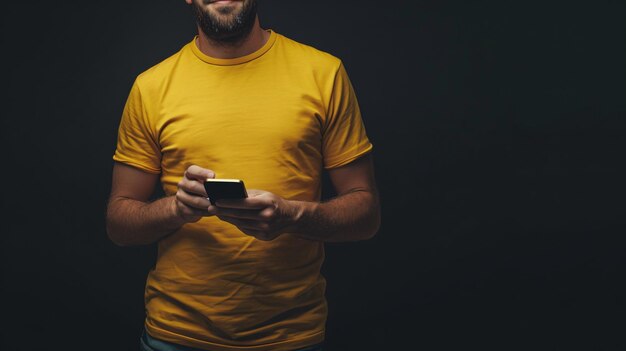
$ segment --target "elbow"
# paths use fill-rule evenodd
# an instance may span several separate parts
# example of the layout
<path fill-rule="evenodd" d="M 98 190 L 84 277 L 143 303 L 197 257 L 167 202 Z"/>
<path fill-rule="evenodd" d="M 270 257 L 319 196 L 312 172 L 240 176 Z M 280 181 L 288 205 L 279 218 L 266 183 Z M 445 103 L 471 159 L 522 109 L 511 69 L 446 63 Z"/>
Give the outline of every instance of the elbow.
<path fill-rule="evenodd" d="M 381 224 L 381 218 L 382 216 L 381 211 L 381 207 L 379 197 L 376 193 L 375 200 L 373 207 L 373 211 L 371 229 L 371 234 L 369 238 L 367 239 L 370 239 L 374 237 L 379 231 Z"/>
<path fill-rule="evenodd" d="M 370 239 L 374 237 L 379 231 L 381 223 L 381 218 L 380 213 L 378 213 L 375 225 L 372 232 L 370 237 L 368 238 Z"/>
<path fill-rule="evenodd" d="M 381 222 L 381 214 L 380 209 L 377 205 L 372 212 L 368 217 L 368 220 L 366 226 L 362 232 L 363 236 L 362 240 L 367 240 L 371 239 L 376 236 L 380 228 Z"/>
<path fill-rule="evenodd" d="M 111 223 L 111 222 L 108 218 L 107 220 L 106 229 L 107 235 L 110 241 L 112 242 L 116 245 L 121 247 L 125 247 L 130 246 L 130 243 L 126 242 L 124 239 L 125 236 L 118 230 L 115 229 L 115 225 Z"/>
<path fill-rule="evenodd" d="M 130 246 L 130 245 L 122 240 L 121 236 L 120 236 L 113 234 L 112 233 L 112 232 L 107 230 L 107 233 L 108 237 L 112 243 L 113 242 L 116 246 L 123 247 L 125 247 Z"/>
<path fill-rule="evenodd" d="M 377 235 L 379 231 L 381 223 L 381 219 L 380 212 L 378 212 L 374 217 L 371 224 L 369 228 L 368 234 L 366 238 L 367 240 L 371 239 Z"/>
<path fill-rule="evenodd" d="M 115 210 L 115 202 L 110 198 L 106 211 L 105 218 L 105 224 L 106 232 L 107 236 L 111 242 L 118 246 L 129 246 L 123 241 L 123 237 L 117 227 L 119 227 L 114 223 L 116 222 L 115 215 L 116 211 Z"/>
<path fill-rule="evenodd" d="M 116 245 L 121 247 L 125 247 L 132 246 L 132 243 L 128 241 L 128 236 L 117 222 L 114 212 L 111 207 L 109 208 L 106 215 L 106 232 L 109 239 L 112 242 Z"/>

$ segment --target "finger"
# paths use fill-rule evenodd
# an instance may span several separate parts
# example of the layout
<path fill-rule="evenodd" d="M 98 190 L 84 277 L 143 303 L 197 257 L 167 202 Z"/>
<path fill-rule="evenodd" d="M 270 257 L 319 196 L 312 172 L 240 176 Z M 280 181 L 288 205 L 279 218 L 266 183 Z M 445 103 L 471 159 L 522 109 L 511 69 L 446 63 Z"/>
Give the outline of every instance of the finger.
<path fill-rule="evenodd" d="M 256 196 L 254 197 L 250 197 L 243 199 L 222 199 L 217 201 L 216 205 L 221 208 L 246 209 L 255 209 L 259 210 L 263 209 L 267 207 L 274 206 L 274 202 L 271 198 L 267 197 Z"/>
<path fill-rule="evenodd" d="M 191 165 L 193 166 L 188 167 L 184 174 L 185 178 L 192 179 L 204 182 L 204 180 L 211 178 L 215 178 L 215 173 L 211 170 L 195 165 Z"/>
<path fill-rule="evenodd" d="M 209 216 L 212 216 L 217 215 L 218 211 L 218 208 L 215 206 L 211 205 L 207 208 L 207 212 Z"/>
<path fill-rule="evenodd" d="M 188 193 L 183 190 L 179 189 L 176 194 L 177 200 L 190 207 L 207 211 L 207 210 L 211 205 L 209 201 L 206 197 L 193 195 Z"/>
<path fill-rule="evenodd" d="M 219 216 L 240 219 L 244 219 L 264 222 L 269 221 L 270 217 L 265 210 L 249 209 L 237 209 L 231 208 L 217 207 L 217 215 Z"/>
<path fill-rule="evenodd" d="M 267 193 L 267 191 L 260 190 L 256 189 L 249 189 L 248 188 L 247 193 L 249 197 L 254 197 L 262 195 Z"/>
<path fill-rule="evenodd" d="M 181 189 L 190 194 L 194 194 L 206 198 L 207 194 L 203 184 L 199 181 L 195 180 L 191 180 L 185 177 L 178 183 L 178 188 Z"/>

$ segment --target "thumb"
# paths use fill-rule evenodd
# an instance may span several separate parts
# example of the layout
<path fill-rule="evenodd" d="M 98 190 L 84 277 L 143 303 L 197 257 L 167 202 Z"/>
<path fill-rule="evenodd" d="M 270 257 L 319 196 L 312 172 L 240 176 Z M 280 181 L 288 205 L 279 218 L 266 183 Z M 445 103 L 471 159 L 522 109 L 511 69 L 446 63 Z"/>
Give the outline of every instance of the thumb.
<path fill-rule="evenodd" d="M 203 168 L 199 166 L 195 165 L 191 165 L 193 166 L 188 167 L 186 171 L 185 172 L 185 177 L 189 179 L 195 179 L 193 180 L 203 181 L 207 179 L 211 179 L 215 178 L 215 172 L 209 169 Z"/>

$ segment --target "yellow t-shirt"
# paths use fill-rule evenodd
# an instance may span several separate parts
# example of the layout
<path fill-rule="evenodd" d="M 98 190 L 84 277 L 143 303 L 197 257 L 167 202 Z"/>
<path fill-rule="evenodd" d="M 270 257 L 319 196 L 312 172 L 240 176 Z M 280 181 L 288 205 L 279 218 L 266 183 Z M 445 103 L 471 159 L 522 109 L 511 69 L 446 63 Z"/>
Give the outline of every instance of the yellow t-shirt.
<path fill-rule="evenodd" d="M 321 170 L 342 166 L 369 152 L 372 146 L 366 135 L 355 94 L 341 61 L 333 56 L 289 39 L 272 31 L 266 44 L 253 54 L 233 59 L 217 59 L 204 55 L 192 40 L 177 53 L 138 76 L 132 88 L 122 116 L 114 160 L 160 176 L 165 193 L 173 196 L 186 168 L 193 164 L 213 170 L 218 178 L 242 178 L 249 189 L 267 190 L 287 199 L 320 201 Z M 158 258 L 155 268 L 149 272 L 145 292 L 146 328 L 150 335 L 159 339 L 201 349 L 232 351 L 291 350 L 323 341 L 327 309 L 325 298 L 325 281 L 320 272 L 324 256 L 323 243 L 285 234 L 273 241 L 265 242 L 246 235 L 233 226 L 214 217 L 209 217 L 183 227 L 158 243 Z"/>

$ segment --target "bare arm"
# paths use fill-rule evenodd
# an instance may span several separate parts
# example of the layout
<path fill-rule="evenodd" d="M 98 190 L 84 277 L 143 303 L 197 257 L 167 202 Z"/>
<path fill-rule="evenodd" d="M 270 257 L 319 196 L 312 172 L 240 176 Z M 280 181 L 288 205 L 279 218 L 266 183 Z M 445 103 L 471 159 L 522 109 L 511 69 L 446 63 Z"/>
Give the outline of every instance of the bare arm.
<path fill-rule="evenodd" d="M 208 216 L 209 203 L 201 183 L 203 179 L 215 177 L 211 171 L 195 166 L 189 168 L 178 186 L 178 191 L 176 195 L 163 198 L 152 202 L 148 202 L 158 179 L 158 175 L 145 172 L 136 168 L 120 163 L 115 163 L 113 170 L 112 188 L 107 211 L 107 232 L 110 239 L 118 245 L 123 246 L 145 245 L 153 243 L 177 230 L 185 223 L 197 221 L 203 216 Z"/>
<path fill-rule="evenodd" d="M 351 241 L 369 239 L 375 235 L 380 225 L 380 208 L 377 189 L 375 184 L 374 171 L 371 155 L 367 155 L 347 165 L 334 169 L 329 170 L 329 175 L 338 196 L 326 202 L 302 204 L 303 209 L 296 227 L 296 234 L 310 239 L 334 242 Z"/>
<path fill-rule="evenodd" d="M 249 191 L 250 198 L 243 200 L 223 200 L 217 202 L 217 214 L 219 218 L 235 225 L 243 232 L 262 240 L 272 240 L 284 233 L 288 232 L 308 239 L 332 242 L 353 241 L 368 239 L 375 235 L 380 225 L 380 209 L 371 155 L 366 155 L 346 165 L 329 171 L 330 178 L 338 194 L 336 198 L 322 203 L 287 200 L 266 191 L 254 190 Z"/>

